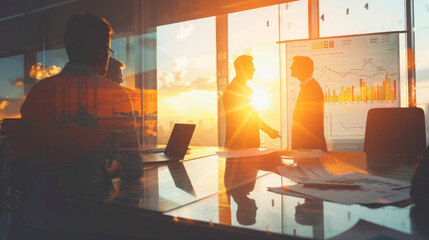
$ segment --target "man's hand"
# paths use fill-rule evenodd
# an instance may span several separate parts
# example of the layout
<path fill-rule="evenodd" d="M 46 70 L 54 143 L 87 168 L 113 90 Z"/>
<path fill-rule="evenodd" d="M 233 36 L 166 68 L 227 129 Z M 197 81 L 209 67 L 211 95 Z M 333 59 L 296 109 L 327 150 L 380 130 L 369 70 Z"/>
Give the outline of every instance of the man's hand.
<path fill-rule="evenodd" d="M 280 133 L 280 132 L 271 128 L 266 132 L 270 137 L 270 138 L 274 139 L 281 138 Z"/>

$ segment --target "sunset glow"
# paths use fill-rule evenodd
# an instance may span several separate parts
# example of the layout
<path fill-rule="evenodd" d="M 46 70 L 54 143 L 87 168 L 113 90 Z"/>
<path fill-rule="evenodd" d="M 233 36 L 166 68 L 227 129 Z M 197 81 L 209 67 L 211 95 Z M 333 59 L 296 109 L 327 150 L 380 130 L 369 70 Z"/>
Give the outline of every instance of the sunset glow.
<path fill-rule="evenodd" d="M 38 80 L 44 79 L 44 78 L 52 76 L 58 74 L 61 70 L 61 68 L 54 65 L 43 68 L 43 65 L 40 63 L 35 63 L 31 68 L 30 73 L 29 71 L 29 76 Z"/>
<path fill-rule="evenodd" d="M 254 90 L 254 93 L 252 97 L 252 103 L 258 110 L 262 110 L 268 107 L 270 102 L 268 94 L 266 92 L 259 90 Z"/>
<path fill-rule="evenodd" d="M 1 102 L 0 105 L 0 110 L 4 110 L 8 104 L 8 101 L 5 100 Z"/>

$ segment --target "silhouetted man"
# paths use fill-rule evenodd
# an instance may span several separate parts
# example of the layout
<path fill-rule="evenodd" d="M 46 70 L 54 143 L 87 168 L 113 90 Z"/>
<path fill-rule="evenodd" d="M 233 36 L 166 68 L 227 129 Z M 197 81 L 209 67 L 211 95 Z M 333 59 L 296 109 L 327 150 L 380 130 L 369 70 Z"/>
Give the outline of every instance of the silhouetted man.
<path fill-rule="evenodd" d="M 298 96 L 293 116 L 292 133 L 292 149 L 320 149 L 327 152 L 326 140 L 324 134 L 324 98 L 322 90 L 319 84 L 312 76 L 314 66 L 313 62 L 309 57 L 301 56 L 294 56 L 291 68 L 291 76 L 296 78 L 301 82 L 300 86 L 301 90 Z"/>
<path fill-rule="evenodd" d="M 279 132 L 268 126 L 259 116 L 257 111 L 252 104 L 251 100 L 253 93 L 251 89 L 246 84 L 248 80 L 252 79 L 255 69 L 253 63 L 253 57 L 246 55 L 241 55 L 235 60 L 234 65 L 236 73 L 236 77 L 231 82 L 226 89 L 223 96 L 226 121 L 226 129 L 225 146 L 228 148 L 251 148 L 260 146 L 260 141 L 259 128 L 274 139 L 280 137 Z"/>
<path fill-rule="evenodd" d="M 109 60 L 108 67 L 106 75 L 106 79 L 107 78 L 119 84 L 121 84 L 123 81 L 122 77 L 123 79 L 122 69 L 126 67 L 125 66 L 122 62 L 115 58 L 111 57 Z"/>
<path fill-rule="evenodd" d="M 106 76 L 105 77 L 109 79 L 118 84 L 123 84 L 123 73 L 121 70 L 125 68 L 125 64 L 119 60 L 113 57 L 110 57 L 109 60 Z M 141 93 L 138 89 L 134 89 L 128 88 L 124 86 L 121 86 L 127 93 L 130 99 L 134 109 L 134 115 L 137 121 L 137 125 L 139 129 L 137 132 L 140 133 L 142 132 L 141 127 L 142 127 L 141 110 Z M 128 116 L 130 112 L 117 112 L 115 108 L 114 115 L 117 116 Z"/>
<path fill-rule="evenodd" d="M 254 189 L 259 169 L 255 166 L 254 162 L 249 163 L 248 159 L 244 158 L 236 158 L 234 159 L 228 158 L 225 163 L 225 167 L 224 182 L 229 202 L 231 197 L 236 202 L 237 206 L 236 218 L 238 222 L 242 225 L 252 225 L 256 223 L 257 208 L 255 200 L 248 196 Z"/>
<path fill-rule="evenodd" d="M 104 77 L 109 59 L 110 45 L 112 30 L 108 22 L 104 19 L 90 14 L 80 13 L 72 16 L 67 25 L 65 32 L 65 46 L 69 61 L 58 75 L 44 79 L 35 84 L 28 94 L 21 108 L 22 121 L 28 126 L 18 138 L 16 142 L 20 155 L 27 159 L 34 173 L 39 173 L 52 177 L 51 184 L 57 183 L 62 193 L 83 196 L 89 196 L 109 193 L 112 189 L 111 176 L 119 174 L 122 179 L 138 180 L 142 173 L 142 163 L 138 151 L 120 154 L 113 156 L 117 148 L 124 147 L 130 147 L 139 148 L 139 143 L 137 137 L 134 110 L 127 94 L 123 88 Z M 105 158 L 118 158 L 119 168 L 113 169 L 107 169 L 105 165 Z M 116 116 L 114 111 L 129 114 L 128 116 Z"/>

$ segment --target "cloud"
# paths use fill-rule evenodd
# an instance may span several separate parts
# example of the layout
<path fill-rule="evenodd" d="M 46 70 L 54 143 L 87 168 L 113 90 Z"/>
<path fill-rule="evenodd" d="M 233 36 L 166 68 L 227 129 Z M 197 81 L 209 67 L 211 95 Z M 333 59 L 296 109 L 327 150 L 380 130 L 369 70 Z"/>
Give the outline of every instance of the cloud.
<path fill-rule="evenodd" d="M 179 29 L 175 32 L 177 32 L 176 38 L 179 39 L 183 39 L 189 37 L 191 35 L 195 28 L 195 26 L 189 22 L 182 22 L 180 25 Z"/>
<path fill-rule="evenodd" d="M 37 63 L 32 66 L 30 71 L 29 74 L 30 77 L 40 80 L 44 78 L 52 76 L 58 74 L 61 70 L 61 68 L 54 65 L 43 68 L 43 66 L 41 63 Z"/>
<path fill-rule="evenodd" d="M 190 83 L 192 83 L 191 85 L 194 89 L 201 90 L 216 90 L 217 88 L 216 81 L 215 77 L 211 76 L 213 77 L 200 77 L 195 80 Z"/>
<path fill-rule="evenodd" d="M 189 80 L 190 85 L 179 85 L 167 87 L 165 85 L 162 87 L 157 86 L 160 91 L 157 93 L 161 95 L 164 97 L 170 97 L 178 95 L 185 92 L 190 92 L 196 90 L 215 92 L 217 91 L 217 87 L 216 80 L 214 76 L 210 76 L 212 77 L 200 77 L 194 80 L 190 81 Z"/>
<path fill-rule="evenodd" d="M 188 61 L 185 57 L 174 59 L 172 66 L 172 71 L 166 71 L 162 73 L 157 82 L 159 93 L 165 96 L 173 96 L 177 95 L 182 92 L 187 92 L 195 90 L 217 91 L 216 78 L 213 76 L 207 76 L 195 78 L 194 80 L 189 80 L 189 77 L 187 77 L 188 69 Z"/>
<path fill-rule="evenodd" d="M 24 77 L 18 77 L 14 78 L 10 78 L 8 79 L 11 85 L 16 87 L 20 87 L 23 86 Z"/>
<path fill-rule="evenodd" d="M 188 86 L 190 85 L 190 82 L 185 80 L 184 78 L 187 72 L 188 61 L 186 58 L 182 57 L 182 58 L 175 59 L 173 63 L 172 64 L 172 68 L 173 68 L 172 72 L 167 71 L 162 73 L 162 74 L 159 78 L 158 84 L 158 88 L 167 87 Z"/>
<path fill-rule="evenodd" d="M 6 106 L 9 105 L 8 101 L 4 100 L 1 102 L 0 103 L 0 110 L 5 110 Z"/>

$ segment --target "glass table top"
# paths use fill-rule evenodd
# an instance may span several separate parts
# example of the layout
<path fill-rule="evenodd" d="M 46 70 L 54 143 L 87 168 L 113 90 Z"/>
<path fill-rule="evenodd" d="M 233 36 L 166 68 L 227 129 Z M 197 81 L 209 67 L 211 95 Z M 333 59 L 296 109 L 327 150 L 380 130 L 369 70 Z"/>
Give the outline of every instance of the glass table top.
<path fill-rule="evenodd" d="M 263 232 L 320 239 L 329 238 L 345 232 L 361 219 L 408 234 L 415 234 L 410 214 L 413 205 L 397 206 L 390 205 L 374 208 L 357 204 L 351 205 L 346 205 L 315 199 L 309 199 L 278 194 L 268 191 L 267 187 L 278 187 L 296 184 L 287 178 L 280 176 L 276 167 L 292 164 L 274 156 L 255 158 L 227 159 L 213 155 L 186 161 L 159 165 L 146 168 L 140 181 L 134 182 L 115 181 L 117 192 L 108 199 L 102 199 L 106 203 L 120 205 L 142 210 L 149 210 L 161 212 L 175 219 L 183 219 L 235 227 L 242 229 L 251 229 Z M 359 152 L 330 152 L 328 156 L 320 159 L 310 159 L 297 161 L 297 165 L 314 164 L 322 164 L 329 172 L 338 174 L 352 171 L 409 181 L 415 169 L 418 157 L 414 156 L 379 154 L 367 154 Z"/>

